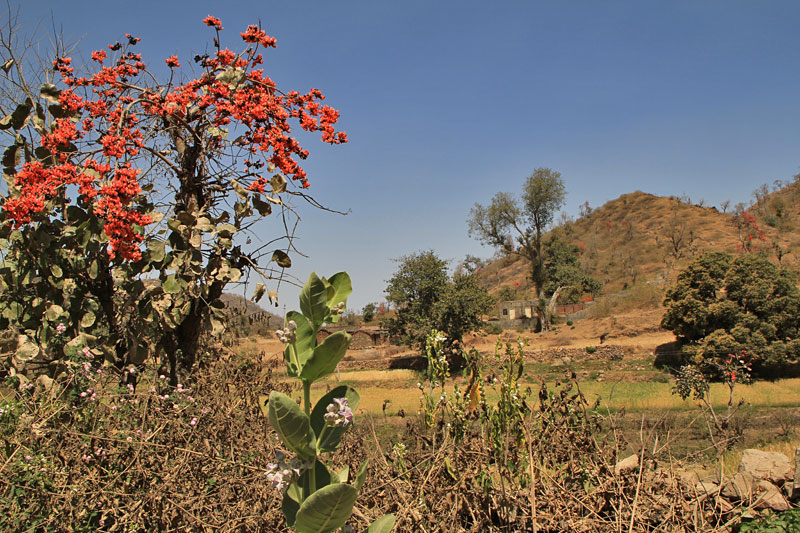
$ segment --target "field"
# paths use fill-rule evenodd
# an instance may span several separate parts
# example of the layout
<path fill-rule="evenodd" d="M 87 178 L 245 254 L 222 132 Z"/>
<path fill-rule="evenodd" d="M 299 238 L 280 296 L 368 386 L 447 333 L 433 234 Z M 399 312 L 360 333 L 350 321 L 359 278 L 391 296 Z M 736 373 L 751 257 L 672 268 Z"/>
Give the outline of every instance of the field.
<path fill-rule="evenodd" d="M 351 384 L 360 394 L 354 429 L 346 434 L 340 452 L 329 457 L 337 467 L 349 466 L 352 472 L 367 458 L 370 472 L 351 521 L 357 531 L 387 512 L 397 515 L 397 531 L 514 531 L 521 524 L 539 524 L 543 531 L 581 530 L 586 531 L 723 531 L 755 507 L 720 508 L 717 500 L 700 498 L 680 477 L 733 475 L 745 447 L 792 454 L 800 442 L 800 378 L 736 386 L 736 398 L 746 400 L 735 419 L 739 440 L 727 451 L 717 454 L 696 401 L 683 401 L 672 394 L 672 375 L 653 365 L 654 352 L 674 339 L 657 327 L 658 310 L 581 320 L 538 336 L 523 332 L 468 336 L 464 343 L 482 353 L 485 400 L 490 411 L 501 416 L 494 406 L 512 401 L 494 381 L 506 359 L 495 359 L 495 345 L 530 337 L 522 352 L 526 364 L 514 391 L 530 406 L 522 425 L 492 425 L 502 418 L 458 418 L 456 411 L 435 411 L 433 428 L 424 424 L 421 399 L 430 389 L 423 371 L 390 368 L 392 361 L 409 353 L 396 348 L 351 351 L 336 371 L 311 389 L 314 400 L 338 384 Z M 12 390 L 4 388 L 0 418 L 6 451 L 2 459 L 2 527 L 8 530 L 39 530 L 130 531 L 285 531 L 279 496 L 263 477 L 279 445 L 262 411 L 265 394 L 278 389 L 299 400 L 301 393 L 285 375 L 280 341 L 269 337 L 238 338 L 228 349 L 212 348 L 201 360 L 196 374 L 178 391 L 169 388 L 152 367 L 146 370 L 134 395 L 119 389 L 113 379 L 96 385 L 97 401 L 48 397 L 36 386 L 16 400 Z M 647 476 L 615 476 L 615 462 L 634 454 L 647 459 Z M 467 378 L 454 374 L 444 389 L 450 399 L 467 389 Z M 711 384 L 714 408 L 724 410 L 728 401 L 724 384 Z M 609 331 L 607 341 L 592 355 L 585 349 L 598 347 L 600 333 Z M 620 354 L 611 359 L 597 359 L 604 353 Z M 522 437 L 528 448 L 513 445 Z M 521 472 L 510 465 L 528 465 Z M 544 401 L 540 391 L 551 391 Z"/>
<path fill-rule="evenodd" d="M 638 309 L 609 318 L 592 318 L 576 321 L 573 326 L 560 325 L 553 331 L 538 334 L 512 331 L 497 335 L 475 334 L 465 339 L 466 345 L 489 357 L 494 353 L 497 342 L 514 342 L 518 339 L 527 340 L 525 369 L 520 381 L 521 389 L 537 390 L 543 382 L 551 387 L 569 371 L 574 372 L 581 390 L 590 404 L 596 404 L 597 412 L 621 414 L 625 427 L 635 432 L 643 419 L 649 425 L 660 424 L 661 428 L 673 427 L 673 447 L 683 453 L 708 448 L 707 434 L 697 400 L 684 400 L 672 393 L 674 381 L 668 369 L 654 367 L 654 351 L 674 341 L 674 335 L 659 328 L 660 309 Z M 361 398 L 357 414 L 372 416 L 379 425 L 397 426 L 406 417 L 420 413 L 420 383 L 424 381 L 424 372 L 388 368 L 392 356 L 381 357 L 378 351 L 374 365 L 382 368 L 359 369 L 364 363 L 363 351 L 351 351 L 337 371 L 322 382 L 326 388 L 348 383 L 357 389 Z M 766 449 L 779 448 L 792 457 L 795 443 L 800 445 L 800 434 L 795 434 L 795 428 L 800 420 L 800 377 L 736 385 L 735 400 L 744 402 L 740 418 L 744 426 L 740 447 L 756 446 Z M 566 365 L 559 359 L 543 359 L 563 348 L 599 347 L 599 333 L 611 331 L 605 345 L 616 347 L 625 355 L 620 360 L 610 361 L 599 359 L 575 360 Z M 243 354 L 260 354 L 277 366 L 282 359 L 282 346 L 277 340 L 265 338 L 242 339 L 236 350 Z M 711 383 L 710 397 L 715 410 L 725 410 L 729 398 L 729 389 L 724 383 Z M 446 388 L 451 394 L 456 383 L 463 388 L 467 384 L 464 377 L 456 376 Z M 491 402 L 497 400 L 492 390 L 487 390 L 487 399 Z M 316 391 L 315 399 L 325 392 Z M 407 351 L 393 356 L 406 355 Z"/>

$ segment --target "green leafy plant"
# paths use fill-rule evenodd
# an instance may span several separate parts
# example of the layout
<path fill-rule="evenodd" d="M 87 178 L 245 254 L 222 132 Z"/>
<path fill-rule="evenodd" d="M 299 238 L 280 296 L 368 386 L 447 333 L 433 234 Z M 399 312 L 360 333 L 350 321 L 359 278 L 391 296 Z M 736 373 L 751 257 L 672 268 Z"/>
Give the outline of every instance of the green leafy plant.
<path fill-rule="evenodd" d="M 787 511 L 767 516 L 754 520 L 744 521 L 733 528 L 733 531 L 737 533 L 774 533 L 791 532 L 800 530 L 800 509 L 792 509 Z"/>
<path fill-rule="evenodd" d="M 738 355 L 730 354 L 724 362 L 713 359 L 705 359 L 702 365 L 684 365 L 677 372 L 672 392 L 685 400 L 690 397 L 701 402 L 700 407 L 705 418 L 710 439 L 714 447 L 720 454 L 732 447 L 741 438 L 740 429 L 734 423 L 734 417 L 739 408 L 745 403 L 744 399 L 735 400 L 734 394 L 737 383 L 747 384 L 752 382 L 752 360 L 745 350 Z M 711 399 L 709 382 L 714 379 L 721 379 L 729 388 L 729 396 L 725 411 L 715 409 Z"/>
<path fill-rule="evenodd" d="M 301 380 L 303 391 L 302 409 L 291 397 L 273 390 L 266 401 L 266 413 L 281 442 L 296 456 L 290 460 L 281 453 L 277 462 L 270 465 L 267 477 L 283 493 L 282 510 L 287 524 L 299 532 L 327 532 L 342 528 L 351 516 L 356 498 L 366 478 L 367 461 L 363 463 L 350 483 L 348 467 L 339 472 L 331 471 L 322 454 L 335 452 L 340 445 L 343 434 L 352 424 L 353 410 L 358 406 L 359 394 L 349 385 L 338 386 L 322 396 L 312 408 L 310 391 L 313 383 L 333 372 L 349 346 L 351 336 L 343 331 L 334 332 L 319 343 L 316 335 L 323 324 L 337 323 L 346 307 L 346 299 L 353 290 L 348 273 L 340 272 L 328 279 L 311 274 L 300 294 L 300 312 L 291 311 L 286 315 L 287 323 L 277 334 L 286 345 L 284 353 L 288 376 Z M 372 523 L 368 531 L 389 531 L 394 524 L 394 515 L 388 515 Z"/>

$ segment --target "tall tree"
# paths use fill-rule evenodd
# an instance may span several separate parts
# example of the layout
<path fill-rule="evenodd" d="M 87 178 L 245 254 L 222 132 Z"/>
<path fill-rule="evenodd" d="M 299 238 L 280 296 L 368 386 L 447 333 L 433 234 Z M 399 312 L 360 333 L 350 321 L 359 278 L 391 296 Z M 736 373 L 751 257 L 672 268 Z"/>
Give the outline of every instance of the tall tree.
<path fill-rule="evenodd" d="M 530 277 L 535 286 L 537 294 L 541 302 L 540 309 L 545 310 L 544 300 L 547 275 L 543 245 L 543 236 L 553 220 L 556 213 L 564 204 L 566 192 L 560 173 L 547 168 L 537 168 L 527 179 L 524 184 L 521 198 L 517 199 L 508 193 L 498 192 L 487 207 L 477 204 L 472 208 L 468 222 L 470 235 L 476 238 L 482 243 L 501 249 L 507 253 L 518 255 L 530 261 L 531 265 Z M 549 317 L 544 312 L 542 327 L 546 329 L 549 323 Z"/>
<path fill-rule="evenodd" d="M 386 290 L 387 298 L 397 308 L 395 317 L 386 322 L 391 335 L 399 337 L 406 345 L 421 344 L 432 328 L 444 331 L 450 340 L 462 340 L 463 334 L 481 325 L 481 315 L 489 312 L 494 301 L 485 289 L 479 285 L 475 274 L 456 274 L 451 281 L 447 272 L 447 261 L 438 258 L 432 250 L 400 257 L 398 270 L 388 282 Z"/>
<path fill-rule="evenodd" d="M 135 47 L 140 39 L 130 36 L 90 55 L 95 66 L 79 67 L 59 48 L 52 61 L 54 80 L 33 88 L 11 35 L 0 34 L 4 63 L 0 73 L 0 97 L 22 96 L 21 102 L 1 100 L 0 136 L 6 139 L 2 162 L 9 193 L 0 199 L 0 327 L 15 329 L 32 348 L 31 353 L 43 352 L 47 359 L 59 359 L 64 338 L 82 345 L 114 346 L 108 357 L 120 367 L 141 363 L 148 354 L 167 356 L 171 382 L 192 369 L 199 351 L 202 332 L 222 333 L 225 305 L 220 299 L 225 287 L 257 274 L 266 279 L 278 277 L 291 265 L 294 197 L 315 203 L 302 191 L 310 185 L 300 162 L 310 155 L 293 137 L 295 129 L 321 133 L 323 143 L 346 143 L 346 134 L 334 130 L 339 112 L 321 103 L 322 92 L 281 91 L 263 70 L 263 52 L 275 46 L 275 40 L 254 24 L 239 34 L 245 48 L 238 53 L 220 45 L 222 23 L 210 15 L 202 21 L 213 33 L 212 44 L 184 70 L 176 56 L 162 58 L 170 73 L 159 82 L 159 69 L 149 70 Z M 284 233 L 251 245 L 254 224 L 274 211 Z M 254 299 L 264 296 L 266 285 L 257 284 Z"/>

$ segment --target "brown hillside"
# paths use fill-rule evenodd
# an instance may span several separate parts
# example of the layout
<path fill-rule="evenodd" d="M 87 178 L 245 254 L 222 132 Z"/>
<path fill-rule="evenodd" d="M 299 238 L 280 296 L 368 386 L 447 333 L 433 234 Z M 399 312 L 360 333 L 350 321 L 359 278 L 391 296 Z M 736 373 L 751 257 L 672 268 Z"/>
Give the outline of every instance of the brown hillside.
<path fill-rule="evenodd" d="M 740 252 L 744 239 L 752 250 L 764 251 L 777 261 L 776 243 L 782 252 L 782 263 L 800 267 L 800 184 L 792 184 L 770 193 L 764 192 L 759 201 L 750 206 L 748 212 L 755 216 L 755 224 L 741 231 L 737 221 L 741 219 L 729 209 L 725 214 L 716 208 L 694 205 L 677 198 L 661 197 L 639 191 L 623 195 L 590 212 L 577 220 L 558 226 L 548 235 L 559 234 L 582 249 L 581 262 L 586 272 L 604 283 L 604 294 L 615 293 L 634 285 L 645 283 L 662 286 L 672 282 L 676 273 L 695 257 L 708 251 Z M 520 283 L 516 291 L 519 298 L 530 297 L 529 262 L 514 255 L 495 260 L 480 272 L 484 283 L 495 296 L 504 287 L 515 289 L 515 282 Z M 735 212 L 739 213 L 745 208 L 741 204 Z M 748 231 L 755 236 L 747 239 Z"/>

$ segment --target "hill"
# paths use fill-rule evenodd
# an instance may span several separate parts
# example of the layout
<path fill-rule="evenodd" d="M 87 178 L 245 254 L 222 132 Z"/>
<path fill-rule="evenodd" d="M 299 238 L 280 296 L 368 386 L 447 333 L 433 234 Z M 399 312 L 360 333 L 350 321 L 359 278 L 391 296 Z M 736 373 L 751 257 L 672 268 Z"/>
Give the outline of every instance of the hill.
<path fill-rule="evenodd" d="M 238 294 L 224 293 L 220 298 L 225 304 L 226 310 L 235 316 L 243 316 L 246 318 L 252 318 L 268 324 L 270 329 L 277 329 L 282 322 L 282 318 L 274 314 L 269 312 L 250 300 Z"/>
<path fill-rule="evenodd" d="M 580 219 L 563 223 L 548 232 L 547 239 L 557 235 L 580 247 L 582 269 L 604 283 L 604 294 L 611 294 L 644 283 L 662 288 L 674 281 L 674 276 L 694 258 L 708 251 L 742 252 L 743 247 L 767 253 L 775 260 L 791 266 L 800 266 L 800 183 L 791 183 L 769 192 L 764 185 L 754 193 L 756 200 L 752 205 L 739 204 L 730 211 L 726 201 L 724 213 L 715 207 L 693 204 L 684 198 L 657 196 L 639 191 L 623 195 L 595 209 L 585 208 Z M 532 296 L 532 287 L 528 277 L 529 263 L 520 257 L 511 255 L 494 260 L 480 271 L 483 284 L 495 296 L 505 287 L 515 290 L 518 298 Z M 745 212 L 752 215 L 752 219 L 742 216 Z"/>

